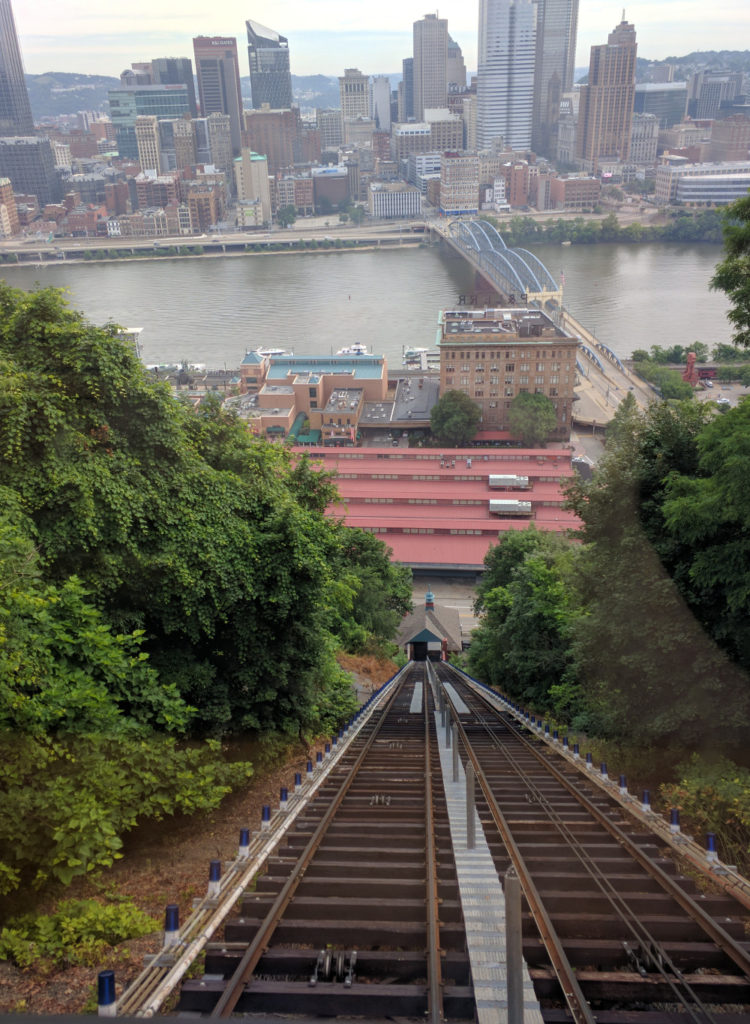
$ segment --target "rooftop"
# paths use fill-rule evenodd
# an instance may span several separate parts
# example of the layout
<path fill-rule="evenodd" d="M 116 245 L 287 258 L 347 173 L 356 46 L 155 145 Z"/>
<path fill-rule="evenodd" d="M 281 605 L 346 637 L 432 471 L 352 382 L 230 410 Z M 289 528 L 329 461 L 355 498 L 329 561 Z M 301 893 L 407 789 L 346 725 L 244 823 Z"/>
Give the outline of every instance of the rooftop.
<path fill-rule="evenodd" d="M 569 341 L 576 341 L 573 337 L 560 328 L 544 313 L 537 309 L 521 308 L 502 308 L 496 309 L 444 311 L 440 314 L 439 321 L 443 329 L 442 338 L 437 344 L 450 345 L 454 336 L 474 334 L 481 335 L 494 334 L 499 335 L 503 334 L 515 339 L 529 339 L 537 337 L 553 337 Z"/>
<path fill-rule="evenodd" d="M 286 380 L 290 372 L 296 375 L 319 375 L 324 373 L 351 374 L 354 379 L 379 379 L 384 373 L 384 358 L 380 356 L 356 355 L 352 356 L 309 357 L 283 356 L 271 358 L 268 379 L 279 380 Z"/>
<path fill-rule="evenodd" d="M 327 413 L 333 413 L 337 411 L 354 410 L 360 404 L 363 394 L 363 390 L 354 388 L 350 389 L 339 388 L 332 392 L 327 405 L 324 411 Z"/>

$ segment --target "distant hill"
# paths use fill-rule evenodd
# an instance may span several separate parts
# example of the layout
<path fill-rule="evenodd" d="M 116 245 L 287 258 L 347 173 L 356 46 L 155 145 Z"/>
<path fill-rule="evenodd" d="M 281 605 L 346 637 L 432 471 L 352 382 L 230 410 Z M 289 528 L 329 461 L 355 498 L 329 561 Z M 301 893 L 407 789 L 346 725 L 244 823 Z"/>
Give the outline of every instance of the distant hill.
<path fill-rule="evenodd" d="M 119 85 L 119 79 L 113 77 L 72 73 L 50 72 L 39 75 L 25 75 L 33 116 L 37 121 L 43 118 L 77 113 L 82 110 L 107 110 L 107 91 Z"/>
<path fill-rule="evenodd" d="M 120 85 L 117 77 L 56 72 L 50 72 L 42 75 L 25 75 L 34 119 L 75 113 L 81 110 L 107 110 L 107 91 Z M 750 51 L 698 51 L 679 57 L 670 57 L 660 62 L 641 57 L 637 58 L 636 78 L 639 83 L 650 81 L 650 69 L 656 64 L 670 63 L 675 67 L 675 80 L 684 80 L 693 72 L 704 69 L 750 72 Z M 301 108 L 338 108 L 340 104 L 338 77 L 319 74 L 304 76 L 292 75 L 293 96 Z M 585 84 L 588 77 L 588 68 L 576 68 L 574 77 L 576 82 Z M 241 79 L 243 97 L 250 99 L 250 78 L 246 76 Z M 389 76 L 393 89 L 401 77 L 400 72 Z"/>
<path fill-rule="evenodd" d="M 661 61 L 655 61 L 637 56 L 636 69 L 636 82 L 643 83 L 651 81 L 651 69 L 656 65 L 670 64 L 674 66 L 674 81 L 686 81 L 690 74 L 705 69 L 720 71 L 738 71 L 750 73 L 750 50 L 742 51 L 728 51 L 697 51 L 681 57 L 668 57 Z M 579 84 L 588 84 L 588 68 L 575 69 L 574 81 Z"/>

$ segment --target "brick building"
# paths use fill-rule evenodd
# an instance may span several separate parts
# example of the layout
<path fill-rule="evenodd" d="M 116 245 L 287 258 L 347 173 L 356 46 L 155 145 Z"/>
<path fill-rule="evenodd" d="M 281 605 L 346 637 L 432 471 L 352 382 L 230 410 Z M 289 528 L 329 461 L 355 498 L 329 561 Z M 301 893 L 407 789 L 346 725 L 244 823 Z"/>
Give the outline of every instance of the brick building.
<path fill-rule="evenodd" d="M 552 435 L 559 440 L 569 439 L 574 392 L 577 339 L 560 328 L 544 313 L 535 309 L 516 308 L 448 311 L 440 315 L 440 394 L 453 389 L 467 394 L 481 408 L 483 428 L 494 430 L 508 430 L 508 414 L 513 399 L 520 393 L 545 394 L 553 403 L 557 413 L 557 426 Z"/>

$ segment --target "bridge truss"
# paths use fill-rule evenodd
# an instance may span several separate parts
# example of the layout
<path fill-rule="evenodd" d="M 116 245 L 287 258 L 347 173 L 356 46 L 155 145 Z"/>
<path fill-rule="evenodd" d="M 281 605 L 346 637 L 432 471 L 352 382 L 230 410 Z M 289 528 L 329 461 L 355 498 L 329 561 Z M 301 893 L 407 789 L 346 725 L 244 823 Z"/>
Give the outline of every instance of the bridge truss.
<path fill-rule="evenodd" d="M 518 248 L 509 248 L 494 226 L 483 220 L 457 220 L 449 224 L 447 234 L 454 245 L 491 280 L 499 292 L 511 300 L 551 311 L 558 310 L 562 304 L 562 288 L 539 259 L 526 249 Z"/>

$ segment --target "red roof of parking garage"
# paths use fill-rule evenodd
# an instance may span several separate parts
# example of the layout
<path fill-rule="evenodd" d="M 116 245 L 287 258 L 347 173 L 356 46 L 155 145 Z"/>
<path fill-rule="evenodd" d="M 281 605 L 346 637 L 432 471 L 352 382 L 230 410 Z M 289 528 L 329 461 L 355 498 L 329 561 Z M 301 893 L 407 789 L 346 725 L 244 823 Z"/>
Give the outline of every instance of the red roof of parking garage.
<path fill-rule="evenodd" d="M 580 525 L 574 514 L 561 508 L 563 497 L 559 482 L 573 476 L 570 449 L 559 448 L 539 450 L 509 449 L 417 449 L 391 448 L 307 448 L 303 449 L 337 474 L 336 482 L 342 501 L 329 509 L 332 515 L 343 515 L 349 525 L 373 531 L 393 550 L 394 558 L 412 566 L 461 566 L 469 569 L 479 567 L 488 548 L 497 541 L 498 533 L 526 528 L 531 521 L 541 529 L 564 531 Z M 531 516 L 505 518 L 489 513 L 489 501 L 494 498 L 531 502 Z M 509 488 L 489 488 L 489 476 L 528 478 L 528 487 L 511 480 Z"/>

